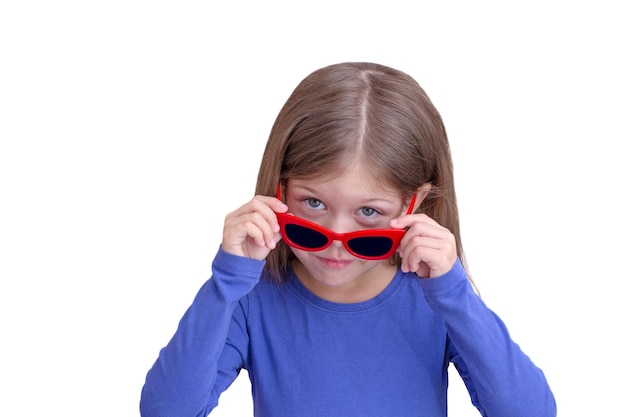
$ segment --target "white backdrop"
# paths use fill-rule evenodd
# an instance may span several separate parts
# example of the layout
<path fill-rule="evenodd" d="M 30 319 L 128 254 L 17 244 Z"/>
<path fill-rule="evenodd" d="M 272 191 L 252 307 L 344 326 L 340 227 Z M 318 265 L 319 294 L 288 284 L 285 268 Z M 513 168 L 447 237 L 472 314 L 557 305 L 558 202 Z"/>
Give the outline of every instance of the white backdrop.
<path fill-rule="evenodd" d="M 621 408 L 625 309 L 621 290 L 625 275 L 621 262 L 624 248 L 623 158 L 625 82 L 623 15 L 617 1 L 435 2 L 360 1 L 274 2 L 177 2 L 124 0 L 103 2 L 14 0 L 0 4 L 0 348 L 0 415 L 138 416 L 138 400 L 145 375 L 202 283 L 209 277 L 211 260 L 220 242 L 223 217 L 252 197 L 257 169 L 269 130 L 282 104 L 299 81 L 315 69 L 331 63 L 356 60 L 375 61 L 409 72 L 426 89 L 446 121 L 455 161 L 462 231 L 470 268 L 486 302 L 505 320 L 513 337 L 545 372 L 557 397 L 560 415 L 615 415 Z M 249 383 L 245 374 L 223 395 L 217 416 L 252 416 Z M 454 373 L 450 399 L 450 416 L 478 416 Z"/>

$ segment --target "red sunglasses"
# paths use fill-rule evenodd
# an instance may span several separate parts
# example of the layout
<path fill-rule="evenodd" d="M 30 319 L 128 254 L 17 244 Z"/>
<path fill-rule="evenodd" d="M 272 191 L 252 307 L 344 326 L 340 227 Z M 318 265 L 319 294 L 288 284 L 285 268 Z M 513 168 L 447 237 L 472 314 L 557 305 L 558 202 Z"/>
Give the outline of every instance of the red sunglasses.
<path fill-rule="evenodd" d="M 380 260 L 389 258 L 393 255 L 406 231 L 402 229 L 377 229 L 361 230 L 344 233 L 336 233 L 315 223 L 288 213 L 276 213 L 280 227 L 281 236 L 289 246 L 306 251 L 319 251 L 329 247 L 334 240 L 340 240 L 348 252 L 357 257 L 368 260 Z M 411 214 L 416 200 L 416 194 L 414 194 L 407 210 L 406 215 Z M 281 200 L 280 183 L 277 190 L 277 198 Z"/>

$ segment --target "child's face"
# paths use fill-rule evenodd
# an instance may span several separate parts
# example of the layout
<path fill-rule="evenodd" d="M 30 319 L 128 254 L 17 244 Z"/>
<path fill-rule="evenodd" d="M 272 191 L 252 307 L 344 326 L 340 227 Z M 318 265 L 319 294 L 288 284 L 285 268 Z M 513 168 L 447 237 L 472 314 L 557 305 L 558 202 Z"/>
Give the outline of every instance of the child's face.
<path fill-rule="evenodd" d="M 318 224 L 338 233 L 367 229 L 388 229 L 390 220 L 405 213 L 405 202 L 401 193 L 389 187 L 381 187 L 360 164 L 356 164 L 339 176 L 327 176 L 317 179 L 290 179 L 287 184 L 286 201 L 290 213 Z M 304 269 L 298 274 L 301 279 L 303 274 L 315 285 L 338 290 L 357 286 L 390 266 L 388 260 L 365 260 L 355 257 L 346 250 L 342 242 L 336 240 L 324 250 L 312 252 L 291 248 Z"/>

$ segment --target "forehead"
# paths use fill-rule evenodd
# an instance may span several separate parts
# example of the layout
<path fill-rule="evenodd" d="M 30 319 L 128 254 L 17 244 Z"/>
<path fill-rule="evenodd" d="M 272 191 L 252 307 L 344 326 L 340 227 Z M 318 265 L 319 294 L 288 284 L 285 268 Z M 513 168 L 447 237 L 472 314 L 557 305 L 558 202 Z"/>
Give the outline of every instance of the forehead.
<path fill-rule="evenodd" d="M 397 198 L 401 193 L 379 177 L 373 175 L 366 165 L 359 163 L 355 163 L 343 169 L 304 178 L 293 178 L 289 180 L 290 185 L 297 187 L 303 187 L 314 190 L 323 191 L 328 193 L 341 195 L 346 197 L 349 196 Z"/>

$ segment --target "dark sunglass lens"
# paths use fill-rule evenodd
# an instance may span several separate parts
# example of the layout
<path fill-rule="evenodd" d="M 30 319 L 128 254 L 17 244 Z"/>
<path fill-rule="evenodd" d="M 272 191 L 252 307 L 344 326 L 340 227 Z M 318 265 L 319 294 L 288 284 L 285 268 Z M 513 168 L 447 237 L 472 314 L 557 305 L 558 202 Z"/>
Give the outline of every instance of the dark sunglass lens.
<path fill-rule="evenodd" d="M 390 238 L 382 236 L 378 236 L 374 237 L 361 237 L 350 239 L 347 243 L 348 247 L 355 253 L 362 255 L 362 256 L 375 257 L 381 256 L 387 254 L 391 249 L 393 245 L 393 240 Z"/>
<path fill-rule="evenodd" d="M 306 227 L 293 224 L 287 224 L 284 228 L 285 233 L 289 240 L 291 240 L 294 244 L 305 248 L 314 249 L 320 248 L 328 243 L 328 239 L 322 234 L 316 231 Z"/>

